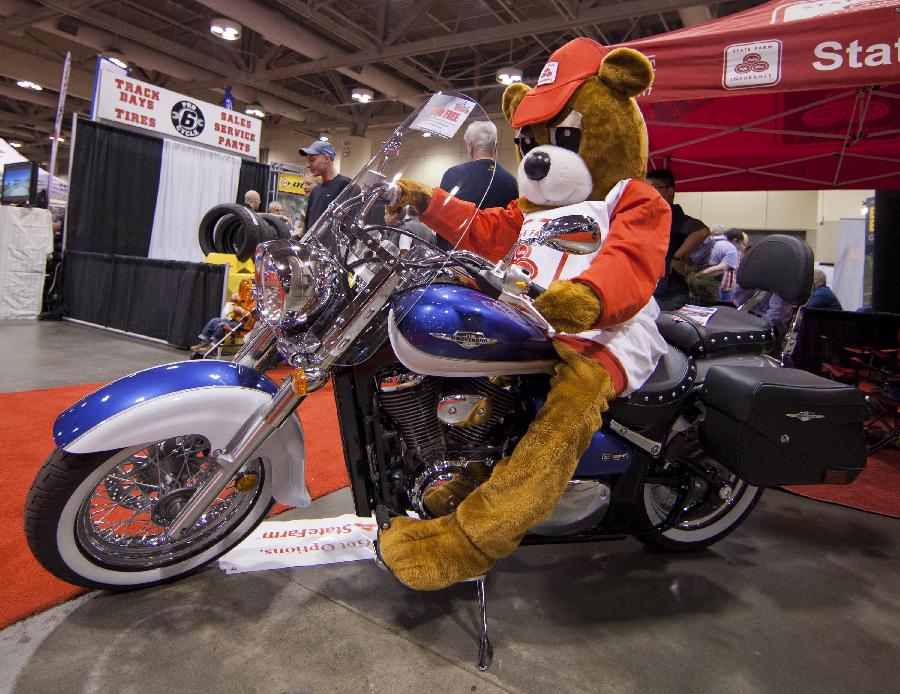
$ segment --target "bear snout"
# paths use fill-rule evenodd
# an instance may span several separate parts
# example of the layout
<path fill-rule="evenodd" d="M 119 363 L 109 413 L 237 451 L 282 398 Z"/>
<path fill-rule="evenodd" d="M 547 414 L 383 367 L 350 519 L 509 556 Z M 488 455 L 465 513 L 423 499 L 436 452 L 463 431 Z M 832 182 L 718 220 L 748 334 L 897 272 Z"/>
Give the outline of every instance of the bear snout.
<path fill-rule="evenodd" d="M 551 157 L 545 152 L 538 151 L 530 153 L 523 162 L 523 168 L 524 172 L 529 179 L 536 181 L 542 180 L 548 175 L 551 165 Z"/>

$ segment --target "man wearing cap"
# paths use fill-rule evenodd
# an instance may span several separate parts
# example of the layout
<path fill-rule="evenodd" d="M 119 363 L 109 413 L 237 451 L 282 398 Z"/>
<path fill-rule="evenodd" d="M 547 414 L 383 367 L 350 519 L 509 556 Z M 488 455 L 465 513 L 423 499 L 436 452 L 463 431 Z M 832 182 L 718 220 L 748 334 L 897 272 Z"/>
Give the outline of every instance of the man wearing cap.
<path fill-rule="evenodd" d="M 322 183 L 313 189 L 307 200 L 307 207 L 305 221 L 305 229 L 309 229 L 314 224 L 329 205 L 344 189 L 350 182 L 350 178 L 337 173 L 334 164 L 335 150 L 329 142 L 319 140 L 304 148 L 297 150 L 300 154 L 306 156 L 308 169 L 311 174 L 320 178 Z"/>

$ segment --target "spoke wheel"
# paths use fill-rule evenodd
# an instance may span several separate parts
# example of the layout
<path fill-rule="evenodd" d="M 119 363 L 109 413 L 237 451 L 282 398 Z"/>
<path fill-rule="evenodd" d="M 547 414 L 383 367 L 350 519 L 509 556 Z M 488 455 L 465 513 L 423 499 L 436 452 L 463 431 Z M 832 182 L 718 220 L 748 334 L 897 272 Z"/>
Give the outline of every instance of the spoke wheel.
<path fill-rule="evenodd" d="M 58 578 L 83 586 L 118 590 L 142 587 L 169 580 L 197 570 L 239 543 L 264 517 L 271 503 L 271 483 L 261 460 L 253 460 L 242 471 L 258 476 L 259 481 L 251 490 L 239 491 L 231 481 L 185 535 L 174 541 L 167 533 L 167 528 L 199 486 L 215 468 L 206 439 L 200 435 L 174 437 L 141 447 L 88 454 L 72 454 L 59 450 L 48 458 L 32 485 L 26 507 L 25 528 L 29 546 L 40 563 Z"/>
<path fill-rule="evenodd" d="M 242 517 L 254 502 L 257 490 L 242 493 L 236 490 L 232 482 L 223 490 L 189 532 L 175 542 L 167 534 L 167 528 L 193 494 L 197 486 L 208 477 L 213 468 L 206 439 L 198 436 L 169 439 L 132 453 L 108 471 L 85 499 L 78 514 L 76 534 L 83 551 L 98 563 L 125 569 L 165 565 L 177 561 L 186 554 L 195 553 L 195 546 L 221 534 L 234 520 Z M 261 474 L 259 461 L 255 461 L 246 468 L 247 472 Z"/>
<path fill-rule="evenodd" d="M 642 542 L 674 551 L 688 551 L 708 546 L 722 539 L 740 525 L 757 503 L 763 490 L 748 484 L 707 456 L 699 450 L 694 462 L 705 471 L 701 474 L 690 474 L 687 493 L 684 497 L 681 511 L 674 526 L 663 532 L 641 537 Z M 643 492 L 643 524 L 647 527 L 657 526 L 668 517 L 679 496 L 674 488 L 663 484 L 645 484 Z"/>

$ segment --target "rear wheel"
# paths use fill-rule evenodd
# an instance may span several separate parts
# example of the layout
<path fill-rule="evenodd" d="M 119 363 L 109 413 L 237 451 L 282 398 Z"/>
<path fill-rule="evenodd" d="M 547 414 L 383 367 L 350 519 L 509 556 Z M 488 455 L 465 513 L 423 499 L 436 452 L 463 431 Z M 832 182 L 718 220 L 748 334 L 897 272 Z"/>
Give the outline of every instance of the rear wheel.
<path fill-rule="evenodd" d="M 668 518 L 675 504 L 681 504 L 681 510 L 672 527 L 661 533 L 651 533 L 638 537 L 646 544 L 672 551 L 684 552 L 706 547 L 717 542 L 735 530 L 746 518 L 758 502 L 764 490 L 748 484 L 698 450 L 688 467 L 686 490 L 677 491 L 675 487 L 664 484 L 650 483 L 644 485 L 642 506 L 639 511 L 643 516 L 643 525 L 648 528 L 658 526 Z"/>
<path fill-rule="evenodd" d="M 165 530 L 201 482 L 210 474 L 214 466 L 205 437 L 195 435 L 175 437 L 139 447 L 87 454 L 73 454 L 57 449 L 42 466 L 31 488 L 26 505 L 25 532 L 32 553 L 46 569 L 64 581 L 87 587 L 120 590 L 144 587 L 176 578 L 197 570 L 230 549 L 250 533 L 264 517 L 272 502 L 271 486 L 260 460 L 247 463 L 241 474 L 256 476 L 257 484 L 247 491 L 239 491 L 232 480 L 182 538 L 173 541 Z"/>

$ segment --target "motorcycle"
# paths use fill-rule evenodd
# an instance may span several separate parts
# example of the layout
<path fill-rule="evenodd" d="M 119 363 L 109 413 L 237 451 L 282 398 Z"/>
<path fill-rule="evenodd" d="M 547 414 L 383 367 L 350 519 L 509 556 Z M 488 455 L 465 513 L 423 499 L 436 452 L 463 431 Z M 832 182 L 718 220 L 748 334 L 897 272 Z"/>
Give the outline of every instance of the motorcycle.
<path fill-rule="evenodd" d="M 541 406 L 556 359 L 550 343 L 555 331 L 531 305 L 539 291 L 513 252 L 497 264 L 468 251 L 447 250 L 377 221 L 377 207 L 397 200 L 397 178 L 420 165 L 416 157 L 426 133 L 463 153 L 459 126 L 488 116 L 466 96 L 439 93 L 401 125 L 303 238 L 262 243 L 256 253 L 257 323 L 232 361 L 185 361 L 144 370 L 104 386 L 61 413 L 54 425 L 55 450 L 38 473 L 28 497 L 24 523 L 31 552 L 46 569 L 63 580 L 86 587 L 119 590 L 145 587 L 194 573 L 240 542 L 265 516 L 274 500 L 299 507 L 311 502 L 304 481 L 304 438 L 295 410 L 308 395 L 332 379 L 355 511 L 386 526 L 394 513 L 430 518 L 429 492 L 454 479 L 474 489 L 514 447 Z M 523 545 L 635 537 L 651 545 L 678 552 L 705 547 L 732 533 L 754 509 L 765 487 L 787 484 L 850 483 L 865 465 L 864 402 L 855 390 L 795 369 L 767 354 L 775 346 L 773 330 L 745 307 L 716 307 L 712 314 L 663 313 L 657 322 L 670 347 L 649 380 L 629 396 L 614 400 L 553 514 L 525 535 Z M 804 303 L 812 288 L 812 253 L 802 240 L 775 234 L 756 246 L 739 268 L 742 287 L 775 292 L 796 304 Z M 534 241 L 575 256 L 595 252 L 605 232 L 581 217 L 555 219 Z M 282 357 L 292 368 L 291 376 L 279 387 L 264 374 Z M 475 208 L 459 227 L 465 232 Z"/>

